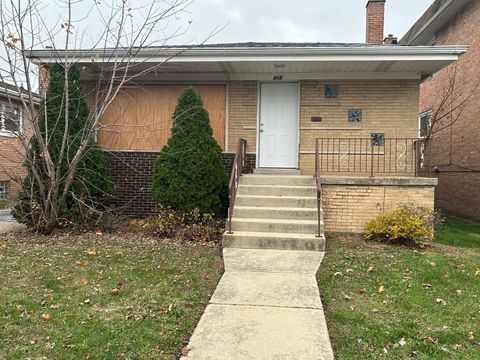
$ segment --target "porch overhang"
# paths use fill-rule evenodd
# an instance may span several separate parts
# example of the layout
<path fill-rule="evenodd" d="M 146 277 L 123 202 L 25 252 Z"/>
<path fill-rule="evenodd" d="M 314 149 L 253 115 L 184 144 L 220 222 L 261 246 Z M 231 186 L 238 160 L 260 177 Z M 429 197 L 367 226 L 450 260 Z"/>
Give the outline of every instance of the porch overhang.
<path fill-rule="evenodd" d="M 146 48 L 138 50 L 131 59 L 135 65 L 130 71 L 142 72 L 157 64 L 156 70 L 143 75 L 135 80 L 154 81 L 203 81 L 254 80 L 281 80 L 286 81 L 314 79 L 422 79 L 431 75 L 452 63 L 468 50 L 468 46 L 415 46 L 348 44 L 313 45 L 305 44 L 277 44 L 277 46 L 268 46 L 264 44 L 233 46 L 226 44 L 189 47 Z M 129 55 L 120 50 L 102 49 L 71 51 L 73 60 L 85 68 L 84 77 L 94 79 L 101 69 L 105 70 L 113 60 L 119 61 Z M 54 63 L 65 57 L 64 51 L 33 50 L 29 57 L 44 64 Z"/>

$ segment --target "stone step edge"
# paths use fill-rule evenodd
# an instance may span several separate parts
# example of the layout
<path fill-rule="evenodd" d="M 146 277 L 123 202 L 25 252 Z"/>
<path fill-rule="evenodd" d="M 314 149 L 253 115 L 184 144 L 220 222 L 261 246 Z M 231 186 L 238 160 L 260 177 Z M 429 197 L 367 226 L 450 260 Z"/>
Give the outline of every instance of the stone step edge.
<path fill-rule="evenodd" d="M 316 234 L 292 233 L 286 233 L 264 232 L 254 232 L 236 231 L 232 231 L 232 233 L 228 233 L 226 230 L 222 236 L 233 237 L 240 237 L 263 238 L 286 238 L 304 240 L 302 239 L 309 240 L 314 239 L 318 240 L 322 240 L 324 237 L 324 235 L 317 236 Z"/>
<path fill-rule="evenodd" d="M 306 200 L 317 199 L 316 195 L 312 196 L 294 196 L 290 195 L 286 196 L 278 195 L 265 195 L 245 194 L 237 194 L 236 199 L 241 198 L 239 197 L 245 198 L 266 199 L 273 199 L 271 200 L 278 199 L 301 200 Z"/>
<path fill-rule="evenodd" d="M 279 188 L 284 189 L 282 188 L 290 189 L 294 188 L 295 189 L 313 189 L 317 190 L 315 186 L 309 186 L 289 185 L 280 185 L 260 184 L 242 184 L 240 183 L 238 188 L 246 187 L 251 188 Z"/>
<path fill-rule="evenodd" d="M 242 174 L 242 177 L 259 178 L 276 178 L 274 177 L 283 178 L 296 178 L 301 179 L 310 178 L 314 178 L 313 176 L 309 175 L 301 175 L 291 174 L 293 175 L 285 174 L 264 174 L 259 173 L 255 174 Z"/>
<path fill-rule="evenodd" d="M 259 223 L 284 224 L 288 224 L 307 225 L 318 224 L 318 220 L 307 220 L 285 219 L 275 219 L 263 218 L 259 219 L 255 218 L 243 218 L 235 217 L 236 216 L 232 217 L 232 222 L 240 222 L 255 223 Z M 322 225 L 323 221 L 321 221 Z"/>
<path fill-rule="evenodd" d="M 288 211 L 290 212 L 295 211 L 308 213 L 317 211 L 317 207 L 283 207 L 261 206 L 252 206 L 236 205 L 233 210 L 242 210 L 263 211 Z"/>

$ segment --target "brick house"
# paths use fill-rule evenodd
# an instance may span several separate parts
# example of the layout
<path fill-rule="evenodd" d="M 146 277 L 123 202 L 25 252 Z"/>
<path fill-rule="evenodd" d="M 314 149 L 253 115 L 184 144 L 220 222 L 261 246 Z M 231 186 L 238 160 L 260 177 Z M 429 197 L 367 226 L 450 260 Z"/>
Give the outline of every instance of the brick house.
<path fill-rule="evenodd" d="M 480 186 L 480 129 L 478 116 L 480 109 L 478 98 L 480 94 L 480 0 L 436 0 L 401 40 L 399 44 L 411 46 L 461 44 L 469 45 L 469 51 L 456 62 L 429 78 L 421 84 L 419 108 L 422 122 L 425 126 L 433 114 L 448 115 L 441 121 L 434 124 L 431 137 L 428 141 L 425 156 L 424 174 L 439 179 L 435 198 L 436 206 L 448 212 L 472 219 L 480 220 L 480 194 L 477 190 Z M 455 88 L 450 97 L 446 99 L 446 93 L 452 80 L 454 80 Z M 446 110 L 441 110 L 440 105 L 445 98 L 446 100 Z M 457 111 L 448 110 L 459 107 Z"/>
<path fill-rule="evenodd" d="M 194 85 L 198 90 L 209 113 L 214 136 L 224 151 L 225 165 L 230 172 L 239 138 L 246 139 L 246 173 L 258 169 L 295 169 L 303 175 L 314 175 L 315 159 L 319 159 L 325 211 L 325 228 L 330 231 L 362 231 L 366 221 L 375 215 L 409 201 L 432 208 L 435 180 L 416 177 L 416 150 L 418 135 L 419 88 L 421 81 L 455 61 L 467 50 L 465 46 L 398 46 L 392 36 L 384 38 L 384 0 L 367 2 L 367 30 L 366 43 L 244 43 L 203 45 L 186 48 L 164 47 L 159 54 L 158 49 L 146 48 L 138 53 L 139 61 L 161 62 L 172 55 L 178 54 L 168 61 L 168 70 L 147 74 L 136 80 L 139 85 L 127 87 L 111 106 L 104 117 L 97 138 L 107 155 L 117 189 L 118 206 L 124 204 L 127 214 L 138 216 L 151 214 L 155 206 L 149 191 L 155 157 L 169 138 L 172 114 L 181 90 L 188 85 Z M 96 77 L 96 64 L 92 65 L 91 58 L 97 56 L 97 64 L 103 60 L 95 51 L 80 51 L 77 61 L 83 69 L 83 78 L 87 87 Z M 56 60 L 47 49 L 32 51 L 32 57 L 46 66 Z M 101 51 L 107 59 L 109 51 Z"/>
<path fill-rule="evenodd" d="M 28 132 L 28 121 L 25 121 L 23 115 L 21 97 L 16 87 L 4 82 L 0 82 L 0 200 L 9 199 L 13 199 L 17 194 L 19 190 L 21 181 L 25 174 L 23 166 L 24 154 L 24 148 L 18 136 L 19 133 Z M 34 101 L 41 101 L 36 96 Z M 28 95 L 24 94 L 24 100 Z"/>

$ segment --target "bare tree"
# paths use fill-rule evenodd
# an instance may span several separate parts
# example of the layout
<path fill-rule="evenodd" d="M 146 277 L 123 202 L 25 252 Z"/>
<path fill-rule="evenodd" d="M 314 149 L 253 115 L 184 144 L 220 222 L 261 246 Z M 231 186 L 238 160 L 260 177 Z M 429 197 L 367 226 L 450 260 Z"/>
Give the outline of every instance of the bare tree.
<path fill-rule="evenodd" d="M 23 112 L 23 119 L 26 130 L 16 134 L 25 152 L 25 163 L 30 175 L 31 184 L 24 186 L 24 191 L 30 191 L 29 197 L 36 212 L 30 212 L 30 222 L 37 231 L 49 233 L 58 225 L 62 218 L 60 204 L 64 203 L 69 193 L 77 172 L 78 164 L 85 155 L 89 142 L 101 126 L 102 117 L 124 86 L 134 82 L 140 76 L 159 70 L 163 65 L 181 52 L 169 53 L 162 61 L 154 63 L 148 60 L 162 53 L 168 41 L 184 33 L 184 26 L 170 30 L 169 21 L 185 10 L 191 0 L 179 0 L 165 1 L 151 0 L 146 6 L 136 7 L 133 0 L 107 0 L 103 1 L 57 0 L 55 10 L 61 11 L 61 17 L 56 25 L 50 26 L 45 21 L 44 12 L 53 8 L 38 0 L 1 0 L 0 5 L 0 38 L 3 48 L 0 52 L 0 80 L 13 85 L 17 91 Z M 62 119 L 58 118 L 56 122 L 63 121 L 64 135 L 58 154 L 50 154 L 48 132 L 42 131 L 39 121 L 42 108 L 38 110 L 38 100 L 35 92 L 39 67 L 44 82 L 46 64 L 31 62 L 30 55 L 32 49 L 44 49 L 51 62 L 63 65 L 65 82 L 61 102 Z M 88 56 L 96 71 L 96 79 L 89 95 L 90 112 L 79 136 L 79 146 L 74 154 L 69 154 L 68 133 L 71 122 L 69 89 L 72 85 L 69 78 L 70 69 Z M 89 35 L 81 30 L 82 24 L 92 17 L 96 19 L 98 33 L 89 37 L 89 47 L 82 47 Z M 38 153 L 29 151 L 31 137 L 37 139 Z M 62 164 L 68 156 L 68 170 L 62 170 Z M 136 57 L 141 51 L 143 56 L 140 62 Z M 38 189 L 39 197 L 34 194 L 34 189 Z M 10 98 L 11 105 L 18 100 Z M 142 51 L 148 48 L 148 53 Z M 84 15 L 75 17 L 79 13 Z"/>
<path fill-rule="evenodd" d="M 457 63 L 450 66 L 437 76 L 441 76 L 442 85 L 440 94 L 435 93 L 436 103 L 431 104 L 431 108 L 427 115 L 428 119 L 420 146 L 421 158 L 421 167 L 425 169 L 431 165 L 432 151 L 433 142 L 439 134 L 449 131 L 447 153 L 437 154 L 448 157 L 450 166 L 452 162 L 452 157 L 455 152 L 454 142 L 452 138 L 453 128 L 464 116 L 465 110 L 478 94 L 480 87 L 480 77 L 468 78 L 462 76 Z M 425 162 L 428 162 L 428 166 Z"/>

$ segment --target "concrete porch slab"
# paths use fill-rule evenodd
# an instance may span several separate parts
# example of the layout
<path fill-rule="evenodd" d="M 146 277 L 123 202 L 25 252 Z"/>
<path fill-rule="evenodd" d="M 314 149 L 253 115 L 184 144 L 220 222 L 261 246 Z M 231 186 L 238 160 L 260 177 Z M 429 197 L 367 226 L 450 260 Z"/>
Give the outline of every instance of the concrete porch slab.
<path fill-rule="evenodd" d="M 226 272 L 269 272 L 292 273 L 303 273 L 315 275 L 320 265 L 325 252 L 309 251 L 283 250 L 269 250 L 224 248 L 223 253 Z"/>
<path fill-rule="evenodd" d="M 322 305 L 320 299 L 316 279 L 309 274 L 276 273 L 226 272 L 219 283 L 213 296 L 210 302 L 213 304 L 224 304 L 247 305 L 308 308 L 317 309 L 322 309 Z"/>
<path fill-rule="evenodd" d="M 255 306 L 229 306 L 212 304 L 208 306 L 199 323 L 190 341 L 188 355 L 181 359 L 210 360 L 243 360 L 268 359 L 299 360 L 328 360 L 333 359 L 333 353 L 331 349 L 323 311 L 315 309 L 284 308 Z"/>

